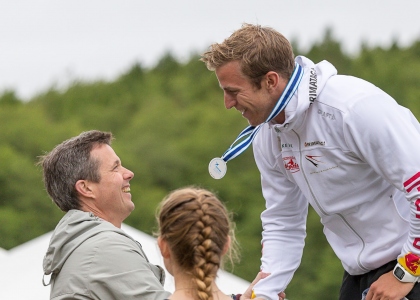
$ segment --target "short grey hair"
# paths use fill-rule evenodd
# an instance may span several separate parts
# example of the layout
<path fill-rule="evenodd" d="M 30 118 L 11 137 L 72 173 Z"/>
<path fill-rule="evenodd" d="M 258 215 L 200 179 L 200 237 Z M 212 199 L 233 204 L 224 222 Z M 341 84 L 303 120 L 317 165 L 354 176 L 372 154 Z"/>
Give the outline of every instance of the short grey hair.
<path fill-rule="evenodd" d="M 46 190 L 53 201 L 61 210 L 66 212 L 72 209 L 80 209 L 80 203 L 75 185 L 78 180 L 89 180 L 95 182 L 100 182 L 99 165 L 98 160 L 91 157 L 91 152 L 94 147 L 102 144 L 111 145 L 113 138 L 112 133 L 95 130 L 91 130 L 69 139 L 56 146 L 51 152 L 39 157 L 38 164 L 42 166 L 43 170 L 43 179 Z"/>

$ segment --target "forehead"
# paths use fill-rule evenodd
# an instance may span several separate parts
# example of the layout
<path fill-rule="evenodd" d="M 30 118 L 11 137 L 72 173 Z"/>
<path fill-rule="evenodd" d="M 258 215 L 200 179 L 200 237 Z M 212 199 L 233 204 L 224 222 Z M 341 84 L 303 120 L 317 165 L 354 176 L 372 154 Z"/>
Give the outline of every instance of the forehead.
<path fill-rule="evenodd" d="M 234 90 L 251 87 L 253 86 L 251 80 L 242 73 L 241 68 L 239 61 L 233 61 L 228 63 L 227 63 L 222 66 L 217 68 L 215 72 L 219 82 L 220 87 L 225 90 L 229 90 L 234 89 Z"/>

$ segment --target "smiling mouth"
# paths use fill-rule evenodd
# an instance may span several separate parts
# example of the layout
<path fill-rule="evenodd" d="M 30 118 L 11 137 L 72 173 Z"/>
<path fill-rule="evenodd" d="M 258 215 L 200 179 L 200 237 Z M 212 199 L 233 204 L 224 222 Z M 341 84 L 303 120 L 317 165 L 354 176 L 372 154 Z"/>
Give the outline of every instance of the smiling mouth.
<path fill-rule="evenodd" d="M 129 193 L 131 191 L 130 187 L 125 187 L 121 190 L 125 193 Z"/>
<path fill-rule="evenodd" d="M 239 111 L 243 116 L 245 112 L 245 109 L 239 109 L 235 107 L 237 111 Z"/>

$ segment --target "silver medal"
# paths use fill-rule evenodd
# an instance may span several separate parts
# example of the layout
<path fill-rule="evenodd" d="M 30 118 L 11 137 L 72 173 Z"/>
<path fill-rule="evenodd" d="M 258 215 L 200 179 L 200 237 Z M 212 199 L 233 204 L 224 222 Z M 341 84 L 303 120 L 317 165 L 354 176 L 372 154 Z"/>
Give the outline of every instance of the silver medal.
<path fill-rule="evenodd" d="M 220 179 L 223 178 L 226 173 L 227 169 L 227 165 L 225 161 L 223 159 L 219 158 L 215 158 L 211 160 L 209 164 L 209 172 L 212 177 L 216 179 Z"/>

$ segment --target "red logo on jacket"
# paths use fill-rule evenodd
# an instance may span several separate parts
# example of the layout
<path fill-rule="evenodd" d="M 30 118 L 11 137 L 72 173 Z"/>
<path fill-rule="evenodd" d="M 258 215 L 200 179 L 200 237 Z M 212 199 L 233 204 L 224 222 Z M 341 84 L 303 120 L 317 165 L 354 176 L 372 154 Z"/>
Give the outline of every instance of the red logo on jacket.
<path fill-rule="evenodd" d="M 284 167 L 285 165 L 286 170 L 288 170 L 292 173 L 298 172 L 300 169 L 298 163 L 296 162 L 296 158 L 293 156 L 286 156 L 288 157 L 283 157 Z"/>

